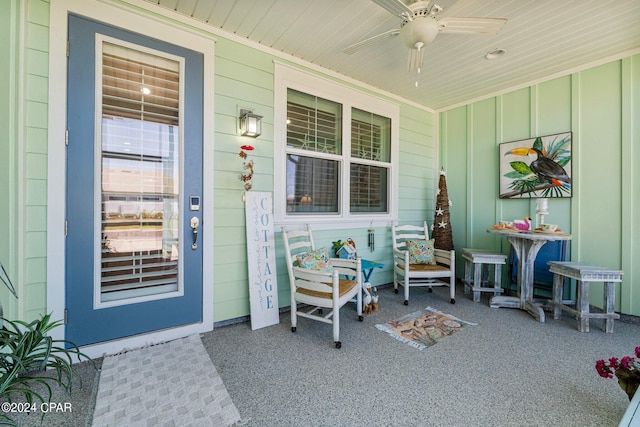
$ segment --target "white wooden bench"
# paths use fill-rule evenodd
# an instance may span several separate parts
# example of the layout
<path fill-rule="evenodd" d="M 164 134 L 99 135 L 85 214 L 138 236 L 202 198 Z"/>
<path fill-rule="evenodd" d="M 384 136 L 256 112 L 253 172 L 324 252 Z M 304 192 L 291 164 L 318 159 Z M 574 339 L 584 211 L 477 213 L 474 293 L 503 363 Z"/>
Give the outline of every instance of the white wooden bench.
<path fill-rule="evenodd" d="M 613 321 L 620 318 L 619 314 L 614 312 L 615 290 L 615 282 L 621 282 L 622 271 L 576 262 L 549 261 L 550 272 L 554 273 L 553 294 L 552 304 L 554 319 L 559 319 L 562 310 L 569 312 L 578 319 L 578 330 L 582 332 L 589 332 L 589 318 L 605 318 L 605 333 L 613 333 Z M 604 313 L 590 313 L 588 299 L 590 282 L 604 282 Z M 568 306 L 562 300 L 563 283 L 565 277 L 577 280 L 575 309 Z"/>
<path fill-rule="evenodd" d="M 481 292 L 490 292 L 496 295 L 500 295 L 503 291 L 501 285 L 501 279 L 502 273 L 501 266 L 506 264 L 507 255 L 492 252 L 488 250 L 480 249 L 463 248 L 462 252 L 462 256 L 465 261 L 465 274 L 463 282 L 465 294 L 473 293 L 473 302 L 479 302 Z M 490 279 L 490 269 L 493 265 L 494 273 L 494 278 L 492 283 Z"/>

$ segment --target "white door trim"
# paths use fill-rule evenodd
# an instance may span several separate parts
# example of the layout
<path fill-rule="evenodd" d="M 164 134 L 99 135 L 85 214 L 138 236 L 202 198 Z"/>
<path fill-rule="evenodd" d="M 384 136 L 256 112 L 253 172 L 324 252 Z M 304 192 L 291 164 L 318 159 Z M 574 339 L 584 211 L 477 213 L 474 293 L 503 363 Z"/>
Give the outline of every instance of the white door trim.
<path fill-rule="evenodd" d="M 83 347 L 83 351 L 91 357 L 99 357 L 103 355 L 116 353 L 126 348 L 133 348 L 170 340 L 193 334 L 213 330 L 213 286 L 214 280 L 213 263 L 206 260 L 213 260 L 213 172 L 214 160 L 213 156 L 214 132 L 213 120 L 206 120 L 214 117 L 214 77 L 215 39 L 180 28 L 128 9 L 120 4 L 116 6 L 110 2 L 91 0 L 57 0 L 50 3 L 49 93 L 48 162 L 47 273 L 47 311 L 55 319 L 63 319 L 65 307 L 65 270 L 65 238 L 64 232 L 65 212 L 65 173 L 66 169 L 65 140 L 67 77 L 66 47 L 68 24 L 67 17 L 69 13 L 80 15 L 97 21 L 135 31 L 145 36 L 172 43 L 179 39 L 182 46 L 204 54 L 204 83 L 203 175 L 202 223 L 203 237 L 203 319 L 202 323 L 165 330 L 119 340 Z M 57 339 L 64 339 L 64 328 L 56 328 L 50 334 Z"/>

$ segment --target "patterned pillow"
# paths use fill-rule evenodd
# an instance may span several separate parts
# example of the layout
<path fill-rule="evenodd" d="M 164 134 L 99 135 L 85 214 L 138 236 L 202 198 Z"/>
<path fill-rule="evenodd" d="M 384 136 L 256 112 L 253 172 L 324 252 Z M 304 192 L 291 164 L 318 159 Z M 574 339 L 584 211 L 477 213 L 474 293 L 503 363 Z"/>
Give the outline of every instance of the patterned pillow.
<path fill-rule="evenodd" d="M 302 268 L 309 269 L 322 272 L 333 272 L 333 267 L 329 263 L 329 252 L 324 247 L 313 251 L 296 254 L 297 265 Z"/>
<path fill-rule="evenodd" d="M 434 238 L 429 240 L 406 240 L 406 247 L 409 252 L 409 256 L 410 264 L 419 264 L 436 265 L 434 254 Z"/>

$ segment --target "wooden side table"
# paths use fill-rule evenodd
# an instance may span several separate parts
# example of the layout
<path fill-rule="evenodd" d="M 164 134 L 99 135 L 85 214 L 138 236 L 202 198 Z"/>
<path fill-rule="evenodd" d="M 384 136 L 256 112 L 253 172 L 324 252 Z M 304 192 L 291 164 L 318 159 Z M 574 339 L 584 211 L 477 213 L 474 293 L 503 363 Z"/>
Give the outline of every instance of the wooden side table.
<path fill-rule="evenodd" d="M 534 265 L 537 254 L 539 250 L 547 241 L 564 240 L 569 240 L 573 237 L 569 234 L 555 232 L 551 233 L 546 233 L 533 231 L 521 232 L 514 230 L 505 231 L 493 229 L 486 230 L 490 233 L 503 236 L 507 239 L 514 249 L 519 261 L 518 266 L 518 288 L 520 295 L 519 297 L 506 296 L 502 295 L 494 296 L 490 299 L 490 307 L 495 308 L 501 307 L 516 308 L 526 311 L 541 323 L 545 323 L 545 314 L 541 305 L 535 302 L 533 298 Z"/>
<path fill-rule="evenodd" d="M 615 292 L 615 282 L 621 282 L 622 271 L 576 262 L 569 262 L 549 261 L 550 272 L 554 273 L 553 296 L 552 302 L 554 319 L 559 319 L 562 310 L 567 311 L 578 318 L 578 329 L 582 332 L 589 332 L 589 318 L 605 318 L 605 333 L 613 333 L 613 321 L 620 318 L 619 314 L 614 312 Z M 590 313 L 588 295 L 590 282 L 604 282 L 604 298 L 605 308 L 604 313 Z M 562 294 L 564 277 L 575 279 L 577 284 L 576 308 L 574 309 L 562 303 Z"/>
<path fill-rule="evenodd" d="M 465 272 L 464 279 L 465 293 L 473 292 L 473 302 L 480 302 L 480 292 L 490 292 L 496 295 L 500 295 L 503 291 L 501 286 L 502 266 L 506 264 L 507 255 L 496 253 L 488 250 L 480 249 L 463 248 L 462 252 L 462 256 L 465 261 Z M 494 269 L 494 278 L 492 283 L 489 276 L 491 265 Z"/>

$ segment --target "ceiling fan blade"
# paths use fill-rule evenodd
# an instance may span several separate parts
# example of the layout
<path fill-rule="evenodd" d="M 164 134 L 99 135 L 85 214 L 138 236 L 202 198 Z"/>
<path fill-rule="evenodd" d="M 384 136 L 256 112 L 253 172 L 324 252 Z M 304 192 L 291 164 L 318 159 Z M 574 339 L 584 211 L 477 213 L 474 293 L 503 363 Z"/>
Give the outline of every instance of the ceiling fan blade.
<path fill-rule="evenodd" d="M 413 12 L 405 3 L 400 0 L 370 0 L 372 1 L 396 16 L 401 16 L 404 14 L 408 14 L 408 16 L 412 16 Z"/>
<path fill-rule="evenodd" d="M 343 49 L 343 52 L 347 54 L 352 54 L 360 50 L 369 46 L 385 40 L 398 35 L 401 31 L 398 29 L 395 29 L 388 31 L 358 42 L 347 47 Z"/>
<path fill-rule="evenodd" d="M 470 34 L 491 35 L 495 35 L 499 33 L 503 26 L 507 23 L 507 19 L 503 18 L 485 18 L 463 17 L 444 17 L 438 20 L 440 27 L 440 32 L 444 33 L 459 34 Z"/>

